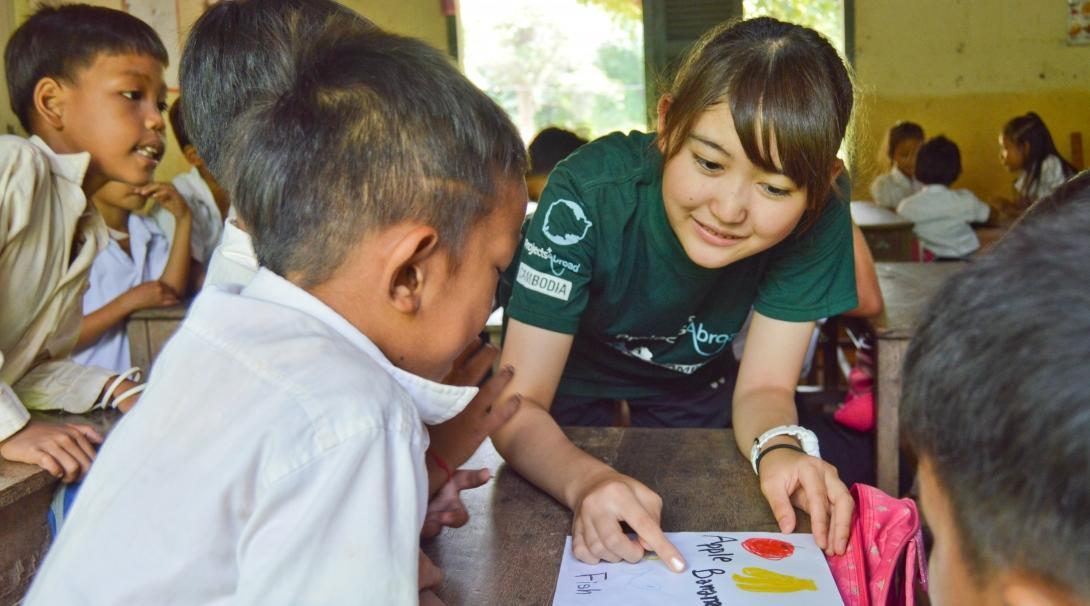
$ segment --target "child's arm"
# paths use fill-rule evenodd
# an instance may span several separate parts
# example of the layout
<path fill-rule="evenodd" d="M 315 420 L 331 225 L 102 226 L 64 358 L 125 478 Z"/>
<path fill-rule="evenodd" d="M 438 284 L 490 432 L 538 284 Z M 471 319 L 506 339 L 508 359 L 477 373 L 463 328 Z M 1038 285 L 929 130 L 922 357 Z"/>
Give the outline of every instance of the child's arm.
<path fill-rule="evenodd" d="M 853 238 L 853 251 L 855 270 L 855 278 L 858 301 L 857 307 L 843 315 L 859 317 L 872 317 L 882 313 L 884 306 L 884 302 L 877 276 L 875 264 L 870 249 L 860 228 L 853 224 L 852 228 Z"/>
<path fill-rule="evenodd" d="M 185 297 L 187 293 L 190 265 L 191 234 L 192 228 L 192 215 L 188 205 L 183 198 L 170 183 L 152 183 L 134 190 L 140 195 L 150 197 L 175 217 L 175 228 L 169 257 L 159 281 L 171 288 L 179 299 Z"/>
<path fill-rule="evenodd" d="M 495 447 L 509 464 L 532 483 L 548 493 L 573 511 L 573 554 L 584 562 L 596 563 L 601 559 L 639 561 L 647 548 L 654 551 L 676 572 L 683 570 L 685 565 L 679 551 L 667 540 L 660 527 L 662 499 L 640 482 L 617 471 L 578 448 L 565 435 L 548 411 L 573 342 L 573 336 L 536 327 L 509 318 L 500 366 L 511 365 L 515 370 L 514 378 L 499 400 L 515 393 L 522 394 L 522 404 L 513 417 L 492 436 Z M 639 535 L 639 541 L 630 539 L 621 531 L 620 522 L 626 522 Z"/>
<path fill-rule="evenodd" d="M 150 281 L 139 285 L 123 293 L 102 307 L 87 315 L 83 316 L 75 351 L 80 351 L 95 343 L 108 330 L 122 322 L 135 311 L 148 308 L 176 305 L 179 301 L 172 288 L 159 281 Z"/>
<path fill-rule="evenodd" d="M 751 448 L 759 436 L 775 427 L 799 424 L 794 400 L 795 388 L 813 328 L 813 322 L 789 322 L 772 319 L 754 312 L 735 388 L 732 411 L 734 435 L 739 449 L 748 460 Z M 793 504 L 809 513 L 816 543 L 828 554 L 843 554 L 847 544 L 854 504 L 846 486 L 839 480 L 835 467 L 817 458 L 790 449 L 777 449 L 761 460 L 759 474 L 762 490 L 783 533 L 794 532 L 796 521 Z M 782 436 L 769 441 L 768 445 L 785 444 L 800 446 L 794 438 Z"/>

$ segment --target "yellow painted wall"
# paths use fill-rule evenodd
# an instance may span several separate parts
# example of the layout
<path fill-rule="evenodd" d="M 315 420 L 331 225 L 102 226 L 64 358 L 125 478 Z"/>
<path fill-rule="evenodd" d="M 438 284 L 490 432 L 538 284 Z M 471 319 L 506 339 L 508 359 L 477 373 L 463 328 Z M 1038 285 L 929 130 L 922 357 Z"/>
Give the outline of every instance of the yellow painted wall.
<path fill-rule="evenodd" d="M 1090 46 L 1066 46 L 1066 4 L 1052 0 L 859 0 L 855 1 L 856 73 L 861 95 L 855 146 L 856 198 L 869 198 L 868 183 L 883 167 L 875 160 L 889 126 L 900 118 L 920 122 L 928 136 L 944 134 L 960 146 L 964 171 L 956 186 L 973 189 L 979 196 L 1010 195 L 1013 178 L 998 162 L 998 136 L 1005 121 L 1031 110 L 1038 112 L 1049 127 L 1061 153 L 1071 159 L 1070 132 L 1079 131 L 1090 140 Z"/>
<path fill-rule="evenodd" d="M 440 10 L 439 0 L 339 0 L 343 4 L 370 19 L 380 26 L 391 31 L 419 38 L 442 50 L 447 50 L 446 21 Z M 156 180 L 168 180 L 177 174 L 189 170 L 189 166 L 177 146 L 171 133 L 166 155 L 156 173 Z M 179 31 L 184 35 L 203 11 L 206 4 L 205 0 L 175 0 L 179 21 Z M 38 0 L 0 0 L 0 10 L 11 10 L 14 26 L 21 23 L 33 12 Z M 0 126 L 21 134 L 17 120 L 10 108 L 5 86 L 0 94 Z M 88 3 L 118 9 L 123 8 L 123 0 L 79 0 Z M 3 36 L 2 43 L 6 45 L 7 37 L 11 32 L 0 32 Z M 172 102 L 176 97 L 176 93 L 170 93 L 168 101 Z M 184 43 L 178 40 L 178 57 Z M 4 15 L 0 13 L 0 25 L 4 24 Z"/>

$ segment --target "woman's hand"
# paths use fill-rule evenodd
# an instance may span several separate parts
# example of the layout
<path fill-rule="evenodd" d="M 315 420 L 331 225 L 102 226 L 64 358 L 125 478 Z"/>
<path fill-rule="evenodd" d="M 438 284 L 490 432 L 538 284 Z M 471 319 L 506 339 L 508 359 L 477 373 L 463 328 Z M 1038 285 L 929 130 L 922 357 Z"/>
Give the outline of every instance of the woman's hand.
<path fill-rule="evenodd" d="M 639 481 L 610 469 L 594 478 L 575 507 L 573 519 L 573 553 L 579 560 L 589 564 L 595 564 L 602 560 L 613 562 L 625 561 L 635 563 L 642 559 L 645 551 L 654 551 L 673 572 L 682 572 L 686 565 L 678 549 L 668 541 L 660 527 L 662 498 Z M 637 534 L 637 539 L 629 538 L 621 529 L 620 522 L 626 522 Z"/>
<path fill-rule="evenodd" d="M 846 548 L 850 531 L 854 502 L 847 488 L 839 478 L 835 467 L 821 459 L 788 449 L 777 449 L 761 459 L 759 468 L 760 486 L 783 533 L 794 532 L 797 519 L 792 505 L 807 512 L 810 516 L 813 535 L 818 546 L 828 555 L 842 555 Z"/>

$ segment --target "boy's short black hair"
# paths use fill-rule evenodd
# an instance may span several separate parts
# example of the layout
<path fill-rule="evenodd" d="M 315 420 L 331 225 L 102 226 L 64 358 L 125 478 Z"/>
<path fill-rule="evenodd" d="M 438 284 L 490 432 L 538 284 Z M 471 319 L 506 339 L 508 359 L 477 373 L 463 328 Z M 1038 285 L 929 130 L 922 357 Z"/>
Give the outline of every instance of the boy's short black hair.
<path fill-rule="evenodd" d="M 985 255 L 948 281 L 934 299 L 906 354 L 900 421 L 909 444 L 931 467 L 950 502 L 969 569 L 982 581 L 998 571 L 1021 571 L 1046 579 L 1083 597 L 1090 597 L 1090 474 L 1090 262 L 1090 194 L 1083 189 L 1074 200 L 1029 218 Z"/>
<path fill-rule="evenodd" d="M 221 181 L 225 136 L 235 118 L 251 104 L 255 96 L 262 93 L 281 93 L 295 81 L 296 68 L 302 51 L 333 27 L 349 33 L 375 28 L 370 21 L 333 0 L 225 0 L 208 8 L 194 24 L 188 35 L 179 70 L 180 85 L 185 97 L 181 110 L 191 142 L 199 151 L 202 159 L 213 175 Z"/>
<path fill-rule="evenodd" d="M 566 158 L 577 149 L 588 142 L 587 140 L 570 131 L 556 127 L 547 127 L 538 133 L 530 143 L 528 148 L 530 167 L 528 172 L 532 175 L 548 175 L 560 161 Z"/>
<path fill-rule="evenodd" d="M 366 233 L 405 221 L 417 221 L 434 227 L 456 265 L 470 229 L 491 211 L 503 179 L 523 180 L 527 155 L 516 129 L 502 110 L 458 71 L 442 53 L 422 42 L 373 29 L 348 36 L 329 31 L 330 39 L 315 40 L 293 83 L 283 95 L 259 95 L 228 132 L 225 177 L 238 212 L 253 237 L 259 262 L 282 276 L 292 275 L 304 288 L 325 281 Z"/>
<path fill-rule="evenodd" d="M 175 138 L 179 144 L 179 148 L 183 150 L 192 144 L 186 128 L 184 119 L 181 114 L 181 97 L 178 97 L 171 105 L 168 111 L 168 116 Z"/>
<path fill-rule="evenodd" d="M 166 66 L 169 61 L 167 51 L 156 32 L 140 19 L 121 11 L 84 4 L 70 4 L 58 6 L 42 6 L 15 30 L 7 44 L 4 57 L 10 104 L 24 130 L 31 133 L 31 116 L 33 109 L 33 90 L 42 78 L 50 77 L 74 83 L 79 70 L 89 67 L 100 54 L 118 54 L 129 53 L 151 56 Z"/>
<path fill-rule="evenodd" d="M 941 135 L 925 141 L 920 147 L 916 157 L 915 176 L 917 180 L 924 184 L 933 184 L 950 185 L 957 179 L 961 172 L 961 162 L 959 149 L 954 142 Z"/>

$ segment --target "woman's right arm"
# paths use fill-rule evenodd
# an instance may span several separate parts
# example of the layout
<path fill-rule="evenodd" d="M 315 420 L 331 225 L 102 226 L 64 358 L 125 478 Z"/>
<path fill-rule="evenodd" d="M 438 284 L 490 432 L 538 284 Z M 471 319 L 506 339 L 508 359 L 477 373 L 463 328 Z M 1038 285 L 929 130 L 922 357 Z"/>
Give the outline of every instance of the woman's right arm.
<path fill-rule="evenodd" d="M 532 326 L 509 318 L 500 366 L 511 365 L 515 370 L 514 377 L 499 401 L 515 393 L 523 395 L 523 403 L 513 417 L 491 437 L 498 451 L 515 470 L 573 511 L 573 554 L 584 562 L 612 561 L 640 561 L 646 548 L 654 551 L 678 573 L 686 566 L 677 549 L 667 540 L 660 527 L 661 498 L 641 483 L 618 472 L 575 446 L 565 435 L 548 410 L 554 396 L 573 341 L 573 336 Z M 620 529 L 623 520 L 640 536 L 638 541 L 630 539 Z"/>

